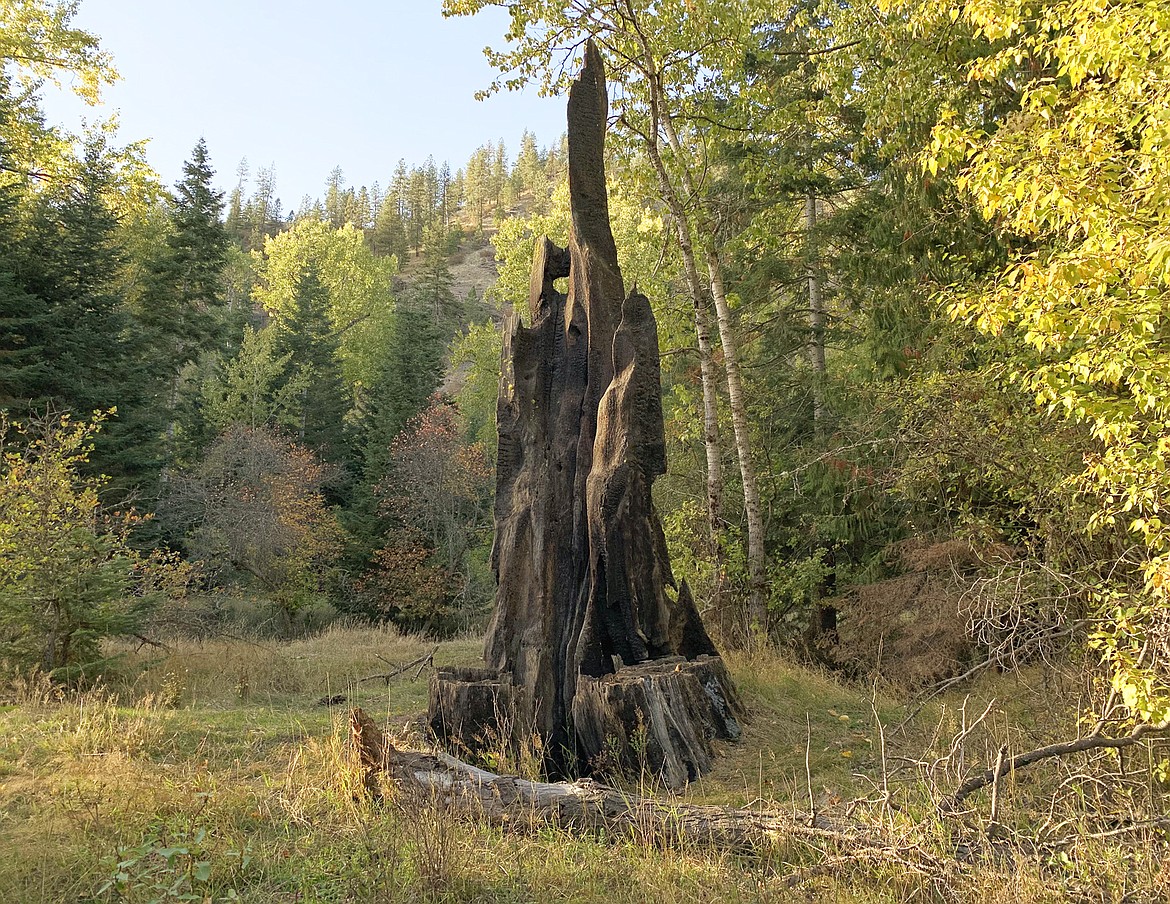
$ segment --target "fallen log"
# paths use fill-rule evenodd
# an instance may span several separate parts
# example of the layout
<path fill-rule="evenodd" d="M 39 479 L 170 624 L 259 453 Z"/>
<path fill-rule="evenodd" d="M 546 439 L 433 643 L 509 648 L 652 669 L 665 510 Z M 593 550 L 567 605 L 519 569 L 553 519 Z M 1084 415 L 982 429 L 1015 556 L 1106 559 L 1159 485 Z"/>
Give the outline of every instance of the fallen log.
<path fill-rule="evenodd" d="M 835 827 L 820 821 L 815 825 L 802 824 L 794 816 L 736 808 L 665 802 L 621 791 L 589 779 L 558 782 L 537 782 L 483 770 L 442 752 L 432 753 L 395 748 L 381 729 L 358 707 L 351 712 L 351 742 L 365 771 L 364 784 L 372 795 L 381 799 L 380 776 L 386 776 L 401 790 L 424 793 L 428 799 L 469 817 L 520 828 L 552 826 L 567 830 L 664 845 L 693 844 L 737 851 L 756 851 L 795 839 L 885 850 L 889 845 L 872 839 L 860 830 Z"/>

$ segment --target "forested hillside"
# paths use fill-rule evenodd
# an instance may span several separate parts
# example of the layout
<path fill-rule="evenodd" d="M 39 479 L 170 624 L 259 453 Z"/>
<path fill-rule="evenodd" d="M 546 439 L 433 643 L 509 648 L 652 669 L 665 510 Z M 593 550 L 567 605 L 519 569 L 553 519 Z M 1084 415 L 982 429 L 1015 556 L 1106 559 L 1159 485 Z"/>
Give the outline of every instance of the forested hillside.
<path fill-rule="evenodd" d="M 507 35 L 484 35 L 500 79 L 484 93 L 530 85 L 562 93 L 589 37 L 605 58 L 613 102 L 607 149 L 610 214 L 624 277 L 651 300 L 660 338 L 668 471 L 653 490 L 672 558 L 756 713 L 756 736 L 698 799 L 715 803 L 769 800 L 836 834 L 767 855 L 766 881 L 738 860 L 694 868 L 683 851 L 669 873 L 706 901 L 728 880 L 735 900 L 787 900 L 847 861 L 860 871 L 830 887 L 837 900 L 999 900 L 1010 881 L 1021 900 L 1152 900 L 1167 890 L 1164 733 L 1170 726 L 1170 351 L 1170 3 L 1153 2 L 765 3 L 758 0 L 442 0 L 450 18 L 501 6 L 511 14 Z M 536 240 L 568 240 L 567 154 L 563 137 L 526 134 L 516 149 L 490 137 L 468 160 L 389 161 L 382 184 L 351 186 L 340 168 L 322 175 L 322 195 L 283 205 L 275 169 L 225 161 L 196 133 L 180 181 L 164 186 L 139 145 L 100 125 L 79 136 L 46 119 L 39 94 L 48 81 L 95 102 L 115 71 L 97 36 L 75 28 L 77 2 L 10 0 L 0 8 L 0 700 L 27 711 L 100 692 L 110 713 L 149 690 L 147 709 L 196 705 L 195 674 L 216 706 L 251 706 L 252 695 L 355 695 L 363 669 L 385 679 L 387 715 L 422 703 L 392 685 L 385 658 L 346 659 L 368 630 L 426 666 L 421 636 L 451 661 L 469 661 L 493 605 L 492 507 L 502 323 L 513 310 L 525 319 Z M 188 804 L 183 836 L 172 818 L 104 888 L 71 889 L 86 900 L 247 900 L 240 839 L 216 842 L 239 862 L 216 887 L 202 873 Z M 457 839 L 438 817 L 432 829 L 385 842 L 412 851 L 404 900 L 483 900 L 450 878 Z M 172 644 L 220 642 L 270 643 L 289 683 L 229 652 L 235 689 L 226 692 Z M 172 717 L 142 744 L 164 760 L 201 729 Z M 33 770 L 56 757 L 42 722 L 24 714 L 10 724 L 41 744 Z M 356 788 L 336 785 L 287 824 L 347 805 Z M 152 866 L 165 861 L 186 897 L 149 897 Z M 817 819 L 850 794 L 862 834 Z M 622 866 L 653 886 L 653 845 Z M 476 828 L 472 845 L 528 845 Z M 270 751 L 232 748 L 222 756 L 269 763 Z M 993 786 L 989 812 L 961 808 Z M 951 830 L 981 839 L 956 856 Z M 303 900 L 376 900 L 361 890 Z M 241 828 L 253 804 L 219 817 Z M 272 901 L 302 880 L 272 880 Z M 340 767 L 318 746 L 323 772 Z"/>

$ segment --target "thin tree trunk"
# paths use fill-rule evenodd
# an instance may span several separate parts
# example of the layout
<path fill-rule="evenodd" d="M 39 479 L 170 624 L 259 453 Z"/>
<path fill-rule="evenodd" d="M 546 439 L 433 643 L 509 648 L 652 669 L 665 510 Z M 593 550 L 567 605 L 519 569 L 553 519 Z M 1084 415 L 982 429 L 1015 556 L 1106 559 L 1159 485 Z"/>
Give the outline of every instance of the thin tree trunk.
<path fill-rule="evenodd" d="M 678 198 L 655 143 L 647 140 L 647 150 L 659 181 L 660 189 L 669 211 L 676 231 L 688 286 L 693 301 L 696 332 L 699 350 L 704 409 L 703 425 L 707 467 L 707 510 L 712 549 L 715 559 L 715 606 L 722 611 L 722 510 L 723 484 L 721 450 L 718 423 L 718 401 L 715 370 L 710 334 L 710 315 L 685 212 Z"/>
<path fill-rule="evenodd" d="M 716 315 L 724 357 L 724 367 L 732 413 L 733 431 L 743 486 L 748 536 L 748 559 L 751 588 L 749 613 L 756 628 L 763 628 L 766 623 L 765 585 L 766 565 L 763 524 L 743 391 L 738 366 L 738 345 L 731 327 L 731 318 L 722 279 L 721 265 L 714 244 L 714 231 L 700 209 L 697 219 L 698 232 L 710 243 L 706 255 L 709 277 L 709 288 L 716 307 Z M 703 290 L 697 271 L 689 218 L 662 159 L 658 146 L 659 132 L 663 132 L 678 162 L 679 177 L 689 200 L 699 201 L 699 193 L 685 162 L 685 154 L 669 113 L 665 106 L 659 70 L 648 40 L 641 28 L 632 3 L 626 0 L 624 16 L 635 30 L 642 49 L 642 70 L 649 94 L 650 124 L 644 139 L 657 175 L 663 195 L 673 216 L 695 298 L 702 296 Z"/>
<path fill-rule="evenodd" d="M 732 416 L 733 431 L 742 480 L 747 528 L 749 580 L 750 584 L 749 615 L 757 630 L 765 629 L 767 615 L 765 593 L 767 568 L 763 521 L 744 394 L 739 369 L 738 343 L 733 331 L 730 310 L 723 281 L 721 263 L 714 242 L 715 229 L 700 213 L 698 225 L 700 234 L 707 237 L 706 259 L 711 293 L 715 306 L 717 323 L 724 356 L 724 367 Z M 684 162 L 684 152 L 670 116 L 661 110 L 657 101 L 654 105 L 658 112 L 667 139 L 679 162 L 680 177 L 690 198 L 698 198 L 697 189 Z M 656 78 L 650 80 L 652 94 L 657 97 L 660 89 Z M 660 179 L 666 174 L 664 166 Z"/>
<path fill-rule="evenodd" d="M 824 384 L 826 373 L 825 342 L 825 315 L 819 278 L 816 267 L 816 251 L 814 237 L 817 221 L 817 200 L 814 192 L 810 190 L 805 201 L 805 216 L 807 255 L 807 273 L 810 319 L 810 337 L 807 349 L 809 361 L 813 371 L 813 384 L 812 389 L 814 425 L 819 433 L 823 428 L 826 416 L 825 388 Z"/>
<path fill-rule="evenodd" d="M 656 69 L 648 41 L 639 26 L 633 5 L 627 0 L 624 14 L 637 31 L 644 54 L 644 74 L 650 87 L 651 126 L 642 138 L 659 182 L 661 192 L 671 214 L 678 238 L 688 285 L 694 305 L 696 332 L 700 355 L 700 368 L 704 402 L 704 440 L 707 462 L 707 508 L 713 549 L 716 559 L 716 594 L 721 595 L 719 587 L 722 562 L 722 507 L 723 485 L 721 451 L 718 426 L 718 396 L 715 383 L 715 369 L 710 336 L 710 317 L 702 282 L 699 275 L 687 216 L 662 159 L 659 148 L 661 111 Z"/>
<path fill-rule="evenodd" d="M 667 171 L 658 146 L 659 119 L 657 93 L 653 91 L 650 129 L 641 136 L 659 183 L 660 191 L 670 213 L 675 229 L 684 265 L 684 270 L 694 307 L 696 333 L 700 356 L 700 368 L 704 405 L 704 441 L 707 463 L 707 509 L 712 545 L 716 558 L 717 577 L 721 567 L 722 500 L 723 492 L 722 463 L 718 424 L 718 398 L 715 381 L 715 369 L 710 334 L 710 316 L 703 284 L 698 268 L 687 215 Z"/>
<path fill-rule="evenodd" d="M 736 339 L 732 331 L 730 312 L 723 283 L 721 267 L 717 253 L 713 247 L 707 250 L 707 261 L 721 342 L 724 352 L 724 363 L 734 432 L 743 486 L 748 544 L 748 563 L 750 586 L 750 615 L 757 630 L 766 628 L 767 612 L 765 595 L 766 585 L 766 553 L 764 543 L 764 531 L 757 480 L 752 456 L 750 432 L 746 410 L 746 402 L 739 371 Z"/>

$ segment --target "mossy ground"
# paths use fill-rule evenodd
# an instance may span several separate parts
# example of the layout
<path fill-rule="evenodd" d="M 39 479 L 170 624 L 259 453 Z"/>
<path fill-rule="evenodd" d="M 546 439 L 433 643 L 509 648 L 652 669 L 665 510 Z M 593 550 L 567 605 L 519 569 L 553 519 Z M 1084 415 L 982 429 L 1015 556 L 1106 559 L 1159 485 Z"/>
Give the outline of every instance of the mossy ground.
<path fill-rule="evenodd" d="M 794 842 L 751 855 L 655 845 L 642 839 L 580 838 L 553 829 L 520 834 L 454 817 L 431 806 L 397 799 L 378 807 L 365 799 L 346 747 L 348 705 L 357 704 L 386 721 L 397 737 L 421 742 L 416 719 L 426 706 L 426 680 L 407 674 L 390 683 L 359 680 L 429 653 L 435 644 L 386 629 L 334 628 L 310 639 L 281 643 L 228 640 L 177 643 L 168 651 L 129 651 L 123 673 L 102 688 L 57 699 L 44 685 L 13 687 L 0 716 L 0 901 L 16 904 L 86 901 L 197 901 L 310 902 L 385 901 L 516 902 L 963 901 L 1154 900 L 1168 882 L 1160 839 L 1084 839 L 1058 850 L 989 846 L 990 853 L 956 858 L 959 837 L 986 838 L 985 813 L 975 812 L 953 825 L 930 819 L 934 798 L 957 764 L 926 768 L 990 702 L 992 706 L 965 748 L 968 769 L 1005 736 L 1024 742 L 1068 726 L 1068 708 L 1037 706 L 1045 691 L 998 676 L 970 692 L 929 706 L 906 732 L 893 731 L 905 710 L 889 695 L 802 667 L 776 653 L 729 655 L 729 663 L 753 715 L 744 742 L 726 747 L 716 769 L 681 795 L 691 801 L 777 808 L 805 817 L 811 807 L 877 830 L 939 861 L 937 872 L 891 858 L 851 856 L 847 849 Z M 1017 834 L 1033 823 L 1037 780 L 1021 778 L 1003 793 Z M 480 654 L 477 637 L 439 643 L 436 663 L 474 663 Z M 321 697 L 346 694 L 344 705 L 321 705 Z"/>

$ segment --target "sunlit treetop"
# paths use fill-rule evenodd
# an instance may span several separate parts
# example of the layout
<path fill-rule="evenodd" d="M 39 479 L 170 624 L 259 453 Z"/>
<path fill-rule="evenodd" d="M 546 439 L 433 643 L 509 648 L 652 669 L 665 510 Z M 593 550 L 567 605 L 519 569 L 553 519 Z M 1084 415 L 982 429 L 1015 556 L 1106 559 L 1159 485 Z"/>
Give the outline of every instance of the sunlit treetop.
<path fill-rule="evenodd" d="M 5 0 L 0 5 L 0 60 L 5 74 L 21 93 L 33 91 L 45 82 L 69 88 L 91 105 L 98 103 L 101 89 L 117 80 L 118 76 L 109 54 L 100 49 L 97 36 L 72 26 L 80 0 Z"/>
<path fill-rule="evenodd" d="M 468 16 L 492 7 L 507 10 L 511 20 L 504 38 L 508 49 L 484 48 L 489 62 L 503 74 L 479 95 L 483 97 L 503 89 L 516 90 L 529 84 L 538 84 L 542 94 L 561 93 L 575 75 L 577 52 L 590 36 L 600 45 L 612 78 L 628 86 L 645 73 L 647 47 L 651 48 L 654 65 L 666 91 L 690 88 L 719 67 L 715 63 L 727 52 L 735 53 L 755 27 L 775 14 L 772 5 L 752 0 L 731 3 L 726 0 L 622 0 L 605 4 L 584 0 L 443 0 L 444 16 Z"/>

